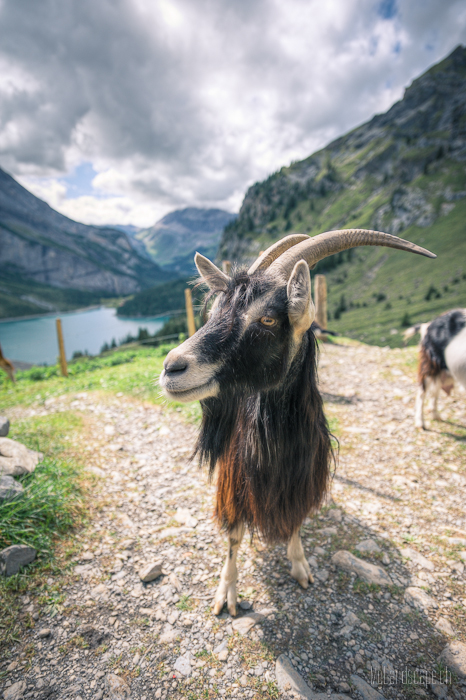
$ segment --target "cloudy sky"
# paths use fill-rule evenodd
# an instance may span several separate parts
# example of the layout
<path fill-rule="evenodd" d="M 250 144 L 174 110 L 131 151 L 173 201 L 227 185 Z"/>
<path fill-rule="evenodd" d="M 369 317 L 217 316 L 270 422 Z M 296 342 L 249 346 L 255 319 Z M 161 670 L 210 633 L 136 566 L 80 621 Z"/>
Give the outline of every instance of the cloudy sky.
<path fill-rule="evenodd" d="M 293 160 L 300 159 L 399 100 L 410 81 L 466 40 L 466 3 L 462 0 L 71 0 L 0 0 L 0 166 L 61 212 L 85 223 L 151 225 L 170 210 L 186 206 L 216 206 L 237 212 L 247 187 Z"/>

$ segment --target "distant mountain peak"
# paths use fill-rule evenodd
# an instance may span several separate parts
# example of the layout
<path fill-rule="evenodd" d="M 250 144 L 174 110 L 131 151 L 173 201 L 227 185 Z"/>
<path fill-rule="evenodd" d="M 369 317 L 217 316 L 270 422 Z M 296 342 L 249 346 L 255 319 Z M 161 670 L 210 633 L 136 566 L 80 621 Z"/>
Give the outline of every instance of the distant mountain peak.
<path fill-rule="evenodd" d="M 136 238 L 143 243 L 154 261 L 164 269 L 169 270 L 181 275 L 189 275 L 195 273 L 195 267 L 193 261 L 194 253 L 198 251 L 209 257 L 216 257 L 220 239 L 225 226 L 235 219 L 236 215 L 217 208 L 205 208 L 187 207 L 182 209 L 171 212 L 158 221 L 155 225 L 136 234 Z"/>
<path fill-rule="evenodd" d="M 0 248 L 0 275 L 10 273 L 13 267 L 21 278 L 54 287 L 90 291 L 107 295 L 125 295 L 174 277 L 164 272 L 152 261 L 144 257 L 134 249 L 126 232 L 110 227 L 89 226 L 72 220 L 56 211 L 23 187 L 9 174 L 0 169 L 0 232 L 2 244 Z"/>

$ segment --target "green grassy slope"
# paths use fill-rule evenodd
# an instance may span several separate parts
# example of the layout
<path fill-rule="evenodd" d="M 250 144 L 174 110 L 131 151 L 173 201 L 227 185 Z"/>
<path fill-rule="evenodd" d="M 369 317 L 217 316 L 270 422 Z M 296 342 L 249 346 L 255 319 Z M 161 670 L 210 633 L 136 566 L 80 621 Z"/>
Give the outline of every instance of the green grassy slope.
<path fill-rule="evenodd" d="M 248 190 L 237 219 L 225 228 L 218 257 L 249 264 L 267 246 L 291 232 L 301 232 L 313 236 L 324 231 L 345 228 L 377 229 L 401 236 L 430 249 L 439 256 L 436 261 L 383 248 L 368 248 L 346 251 L 320 261 L 312 274 L 321 273 L 328 275 L 330 327 L 341 333 L 373 343 L 399 345 L 403 323 L 429 320 L 439 313 L 458 306 L 466 305 L 466 50 L 459 46 L 450 56 L 419 78 L 406 90 L 404 98 L 385 114 L 379 115 L 302 161 L 291 164 Z"/>
<path fill-rule="evenodd" d="M 399 347 L 402 343 L 402 332 L 404 327 L 422 321 L 427 321 L 446 310 L 458 307 L 466 307 L 466 237 L 465 233 L 466 201 L 462 200 L 448 215 L 439 218 L 427 230 L 413 225 L 404 232 L 404 237 L 435 252 L 439 258 L 432 260 L 400 251 L 393 251 L 381 248 L 358 250 L 352 262 L 344 264 L 328 274 L 329 304 L 330 317 L 329 327 L 344 335 L 371 343 Z M 335 313 L 340 307 L 343 294 L 347 309 L 335 320 Z"/>

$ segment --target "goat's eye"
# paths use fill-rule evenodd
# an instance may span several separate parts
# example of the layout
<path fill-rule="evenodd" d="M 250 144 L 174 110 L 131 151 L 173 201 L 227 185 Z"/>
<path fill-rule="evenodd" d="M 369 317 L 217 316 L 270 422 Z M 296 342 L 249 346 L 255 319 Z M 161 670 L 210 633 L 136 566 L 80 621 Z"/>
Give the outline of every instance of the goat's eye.
<path fill-rule="evenodd" d="M 274 318 L 267 316 L 263 316 L 260 320 L 261 324 L 267 327 L 271 327 L 275 326 L 277 322 Z"/>

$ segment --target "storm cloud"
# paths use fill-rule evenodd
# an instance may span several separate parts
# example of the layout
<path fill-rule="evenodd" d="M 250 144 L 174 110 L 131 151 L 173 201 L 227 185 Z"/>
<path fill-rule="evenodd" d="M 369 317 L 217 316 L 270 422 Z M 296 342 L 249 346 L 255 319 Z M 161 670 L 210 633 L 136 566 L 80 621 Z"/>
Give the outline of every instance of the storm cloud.
<path fill-rule="evenodd" d="M 334 138 L 392 105 L 412 79 L 466 40 L 466 6 L 462 0 L 325 0 L 70 0 L 64 3 L 59 0 L 3 0 L 0 4 L 0 165 L 62 212 L 88 223 L 132 223 L 148 226 L 170 209 L 190 205 L 238 208 L 247 186 L 293 160 L 302 158 Z M 91 173 L 87 182 L 75 173 Z"/>

